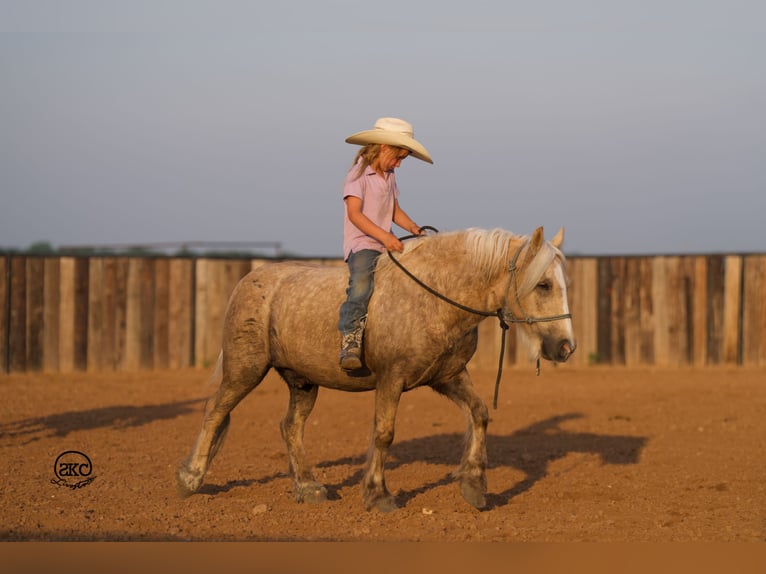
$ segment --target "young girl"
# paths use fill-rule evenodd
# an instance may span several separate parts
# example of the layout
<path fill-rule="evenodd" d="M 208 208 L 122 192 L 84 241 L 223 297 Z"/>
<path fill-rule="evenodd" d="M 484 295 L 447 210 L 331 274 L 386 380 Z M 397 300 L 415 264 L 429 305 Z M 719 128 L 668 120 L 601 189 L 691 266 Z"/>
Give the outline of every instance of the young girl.
<path fill-rule="evenodd" d="M 420 234 L 419 227 L 400 206 L 398 200 L 399 192 L 393 171 L 400 166 L 402 160 L 410 155 L 432 164 L 432 160 L 426 149 L 415 139 L 411 124 L 398 118 L 379 118 L 372 129 L 356 133 L 346 139 L 347 143 L 362 145 L 345 179 L 343 197 L 345 204 L 343 253 L 350 272 L 347 300 L 341 306 L 338 326 L 342 336 L 340 367 L 345 371 L 353 371 L 362 368 L 362 339 L 367 317 L 367 307 L 373 291 L 373 270 L 378 256 L 386 250 L 403 252 L 403 243 L 391 232 L 392 222 L 412 234 Z"/>

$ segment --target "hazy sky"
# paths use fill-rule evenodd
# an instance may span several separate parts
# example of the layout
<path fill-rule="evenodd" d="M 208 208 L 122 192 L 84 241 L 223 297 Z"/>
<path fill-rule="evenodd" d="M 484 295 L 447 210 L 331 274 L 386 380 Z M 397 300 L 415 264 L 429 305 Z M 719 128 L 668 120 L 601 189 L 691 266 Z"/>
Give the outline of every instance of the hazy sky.
<path fill-rule="evenodd" d="M 41 240 L 57 245 L 194 241 L 281 241 L 285 250 L 301 255 L 340 256 L 342 239 L 341 182 L 358 148 L 343 142 L 349 134 L 369 128 L 380 115 L 406 118 L 436 162 L 434 166 L 408 158 L 397 172 L 402 206 L 418 223 L 448 230 L 472 227 L 499 227 L 526 234 L 543 224 L 549 237 L 561 226 L 566 227 L 566 253 L 609 254 L 766 251 L 766 3 L 761 0 L 535 0 L 386 0 L 198 1 L 176 0 L 0 0 L 0 247 L 24 247 Z"/>

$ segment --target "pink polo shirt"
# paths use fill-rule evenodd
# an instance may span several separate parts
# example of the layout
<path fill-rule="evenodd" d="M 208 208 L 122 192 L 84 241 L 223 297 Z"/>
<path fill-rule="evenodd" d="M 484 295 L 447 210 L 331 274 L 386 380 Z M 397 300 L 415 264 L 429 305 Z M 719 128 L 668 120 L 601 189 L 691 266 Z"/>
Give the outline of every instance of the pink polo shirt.
<path fill-rule="evenodd" d="M 372 167 L 368 166 L 362 175 L 357 178 L 358 166 L 354 165 L 349 171 L 344 182 L 343 193 L 343 198 L 353 196 L 362 199 L 362 213 L 378 226 L 385 230 L 390 231 L 392 226 L 395 200 L 400 196 L 393 169 L 386 173 L 386 179 L 382 178 Z M 377 240 L 367 235 L 360 230 L 349 220 L 347 209 L 344 202 L 344 235 L 343 246 L 344 260 L 347 260 L 351 252 L 357 252 L 363 249 L 370 249 L 385 252 L 385 246 Z"/>

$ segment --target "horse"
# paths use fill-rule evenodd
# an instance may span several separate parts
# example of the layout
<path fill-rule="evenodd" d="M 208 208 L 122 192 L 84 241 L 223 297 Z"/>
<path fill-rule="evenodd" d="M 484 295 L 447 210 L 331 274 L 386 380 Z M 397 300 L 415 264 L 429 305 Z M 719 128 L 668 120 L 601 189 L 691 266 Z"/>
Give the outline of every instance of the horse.
<path fill-rule="evenodd" d="M 337 330 L 338 314 L 348 280 L 348 269 L 295 261 L 265 263 L 242 278 L 232 291 L 225 314 L 221 350 L 215 372 L 219 387 L 206 403 L 202 426 L 190 455 L 176 471 L 179 495 L 188 496 L 199 490 L 205 475 L 227 432 L 231 410 L 275 368 L 289 389 L 289 403 L 279 427 L 288 453 L 288 470 L 294 482 L 296 502 L 321 502 L 327 499 L 327 488 L 315 479 L 303 449 L 304 424 L 314 407 L 320 387 L 349 392 L 374 391 L 374 421 L 362 481 L 363 507 L 388 512 L 399 507 L 387 487 L 384 474 L 386 455 L 393 441 L 397 409 L 402 393 L 425 386 L 450 399 L 465 412 L 468 424 L 461 464 L 452 476 L 459 481 L 463 499 L 478 510 L 486 508 L 486 433 L 489 419 L 488 408 L 474 388 L 466 366 L 477 348 L 478 325 L 488 314 L 516 323 L 534 358 L 564 363 L 576 348 L 567 299 L 562 227 L 551 241 L 544 240 L 541 226 L 531 236 L 517 235 L 502 229 L 470 229 L 419 236 L 407 241 L 401 255 L 379 256 L 374 273 L 375 288 L 368 309 L 368 319 L 363 341 L 363 372 L 346 373 L 338 365 L 340 334 Z"/>

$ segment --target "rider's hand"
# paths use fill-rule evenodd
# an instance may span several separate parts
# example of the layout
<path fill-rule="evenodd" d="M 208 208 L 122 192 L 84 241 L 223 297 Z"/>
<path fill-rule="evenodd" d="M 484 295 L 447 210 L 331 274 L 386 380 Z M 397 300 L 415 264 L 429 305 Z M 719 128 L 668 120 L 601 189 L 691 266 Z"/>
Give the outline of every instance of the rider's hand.
<path fill-rule="evenodd" d="M 383 243 L 387 250 L 401 253 L 403 252 L 404 246 L 402 242 L 396 236 L 391 233 L 389 233 L 385 238 Z"/>

